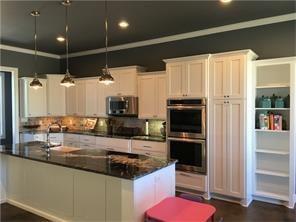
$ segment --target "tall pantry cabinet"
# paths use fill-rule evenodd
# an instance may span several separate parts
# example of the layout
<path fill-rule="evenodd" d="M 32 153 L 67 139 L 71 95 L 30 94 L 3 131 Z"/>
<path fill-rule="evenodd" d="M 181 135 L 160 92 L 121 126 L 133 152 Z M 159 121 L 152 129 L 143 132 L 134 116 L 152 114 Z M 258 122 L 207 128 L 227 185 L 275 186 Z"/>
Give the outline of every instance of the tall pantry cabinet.
<path fill-rule="evenodd" d="M 251 190 L 247 184 L 251 184 L 251 173 L 247 172 L 252 168 L 246 165 L 251 163 L 246 159 L 251 158 L 251 140 L 247 130 L 252 128 L 252 123 L 247 119 L 248 113 L 248 104 L 251 104 L 252 99 L 248 92 L 249 90 L 248 85 L 252 83 L 251 76 L 251 61 L 257 58 L 256 54 L 250 50 L 243 50 L 225 53 L 213 54 L 210 59 L 209 94 L 209 121 L 210 133 L 209 137 L 210 169 L 210 191 L 213 196 L 220 196 L 238 199 L 242 205 L 248 205 L 251 198 Z"/>

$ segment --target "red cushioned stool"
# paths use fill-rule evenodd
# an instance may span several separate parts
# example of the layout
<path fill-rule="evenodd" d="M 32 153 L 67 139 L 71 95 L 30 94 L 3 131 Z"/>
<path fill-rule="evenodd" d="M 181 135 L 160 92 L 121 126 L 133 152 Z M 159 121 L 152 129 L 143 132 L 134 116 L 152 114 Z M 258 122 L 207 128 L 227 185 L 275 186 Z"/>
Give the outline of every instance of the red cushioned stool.
<path fill-rule="evenodd" d="M 216 209 L 212 206 L 208 204 L 201 203 L 195 202 L 177 197 L 170 197 L 165 199 L 153 207 L 146 211 L 146 221 L 150 221 L 173 222 L 206 222 L 210 220 L 213 222 L 214 220 L 214 216 Z"/>

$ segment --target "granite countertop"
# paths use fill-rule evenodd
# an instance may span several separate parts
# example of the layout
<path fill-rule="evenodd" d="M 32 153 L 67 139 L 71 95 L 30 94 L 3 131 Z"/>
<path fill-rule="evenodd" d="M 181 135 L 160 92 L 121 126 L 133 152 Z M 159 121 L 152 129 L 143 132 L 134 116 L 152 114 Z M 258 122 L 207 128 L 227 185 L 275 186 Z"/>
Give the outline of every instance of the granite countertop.
<path fill-rule="evenodd" d="M 163 168 L 176 163 L 176 160 L 167 160 L 150 157 L 142 155 L 116 152 L 99 149 L 86 149 L 72 148 L 76 150 L 70 152 L 66 152 L 51 150 L 49 158 L 41 147 L 46 143 L 42 142 L 30 142 L 28 143 L 0 146 L 0 154 L 4 154 L 18 157 L 42 162 L 50 164 L 57 165 L 100 174 L 131 180 L 135 180 Z"/>
<path fill-rule="evenodd" d="M 98 132 L 83 130 L 66 130 L 68 131 L 58 132 L 50 132 L 53 133 L 67 133 L 74 134 L 85 135 L 96 136 L 113 138 L 128 139 L 142 140 L 160 142 L 165 142 L 166 140 L 166 138 L 161 136 L 144 136 L 140 135 L 132 136 L 128 136 L 112 134 L 108 134 L 103 132 Z M 41 133 L 46 133 L 47 131 L 48 130 L 32 129 L 27 129 L 20 131 L 20 133 L 30 133 L 34 134 Z"/>

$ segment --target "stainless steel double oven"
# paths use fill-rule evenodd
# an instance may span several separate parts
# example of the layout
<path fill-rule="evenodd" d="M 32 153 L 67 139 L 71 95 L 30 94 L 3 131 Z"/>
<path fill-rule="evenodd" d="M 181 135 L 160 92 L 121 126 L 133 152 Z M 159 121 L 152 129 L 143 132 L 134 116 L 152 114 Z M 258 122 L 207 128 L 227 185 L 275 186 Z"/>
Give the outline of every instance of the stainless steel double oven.
<path fill-rule="evenodd" d="M 167 102 L 167 125 L 168 145 L 168 149 L 170 158 L 178 160 L 177 169 L 197 173 L 206 173 L 206 152 L 206 98 L 196 98 L 194 99 L 169 99 Z"/>

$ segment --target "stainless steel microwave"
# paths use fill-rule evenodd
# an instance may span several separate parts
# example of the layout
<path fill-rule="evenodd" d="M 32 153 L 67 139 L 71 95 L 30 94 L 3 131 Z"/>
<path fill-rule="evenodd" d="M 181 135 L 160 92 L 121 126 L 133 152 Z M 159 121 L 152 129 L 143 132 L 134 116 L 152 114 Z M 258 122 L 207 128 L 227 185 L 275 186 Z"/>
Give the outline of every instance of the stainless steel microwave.
<path fill-rule="evenodd" d="M 127 97 L 121 96 L 111 96 L 106 98 L 106 109 L 107 115 L 114 116 L 137 116 L 138 114 L 138 97 L 130 96 L 125 96 Z"/>

